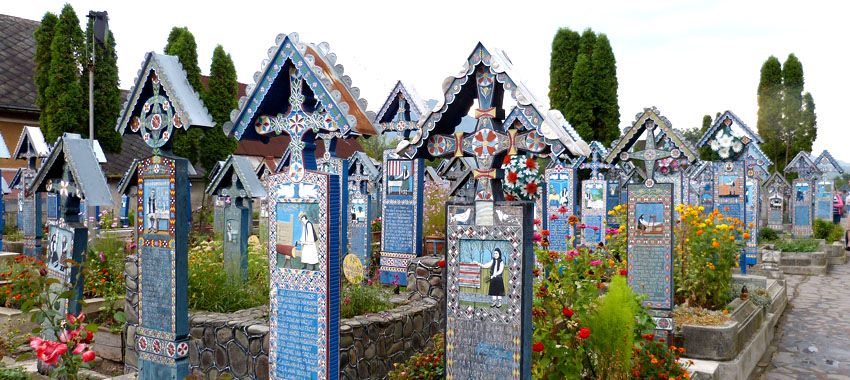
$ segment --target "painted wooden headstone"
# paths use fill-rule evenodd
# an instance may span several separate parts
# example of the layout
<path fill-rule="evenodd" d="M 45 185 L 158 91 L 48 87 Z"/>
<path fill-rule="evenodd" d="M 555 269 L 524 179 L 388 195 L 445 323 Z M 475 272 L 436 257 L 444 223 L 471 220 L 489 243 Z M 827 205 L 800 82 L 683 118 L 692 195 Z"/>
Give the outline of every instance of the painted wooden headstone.
<path fill-rule="evenodd" d="M 821 154 L 814 162 L 821 174 L 820 178 L 816 181 L 816 190 L 814 195 L 815 213 L 815 219 L 819 219 L 832 221 L 833 212 L 834 185 L 832 180 L 824 177 L 831 174 L 843 174 L 844 170 L 834 159 L 828 151 L 824 150 Z"/>
<path fill-rule="evenodd" d="M 126 194 L 121 194 L 121 202 L 119 210 L 119 223 L 122 228 L 130 227 L 129 215 L 130 203 L 130 197 Z"/>
<path fill-rule="evenodd" d="M 179 129 L 188 129 L 192 127 L 214 127 L 214 122 L 197 94 L 191 86 L 177 57 L 150 52 L 146 54 L 141 68 L 117 121 L 116 129 L 120 134 L 131 133 L 138 134 L 151 149 L 153 155 L 135 160 L 121 182 L 125 190 L 134 182 L 137 186 L 137 204 L 135 225 L 139 279 L 138 322 L 133 343 L 138 354 L 138 375 L 140 379 L 182 379 L 189 375 L 188 358 L 188 242 L 191 205 L 189 180 L 190 164 L 186 159 L 169 155 L 172 135 Z"/>
<path fill-rule="evenodd" d="M 784 177 L 777 172 L 774 172 L 765 183 L 764 187 L 766 191 L 767 202 L 767 226 L 770 228 L 785 231 L 785 212 L 791 192 L 791 186 Z"/>
<path fill-rule="evenodd" d="M 477 166 L 474 158 L 470 157 L 451 157 L 443 160 L 437 170 L 438 175 L 449 182 L 449 193 L 454 195 L 450 198 L 456 202 L 470 202 L 474 200 L 475 190 L 475 182 L 473 179 L 473 171 Z"/>
<path fill-rule="evenodd" d="M 745 195 L 746 199 L 745 204 L 746 209 L 745 216 L 745 228 L 748 232 L 751 238 L 746 239 L 746 245 L 745 249 L 747 260 L 747 264 L 751 266 L 757 264 L 760 257 L 758 240 L 760 231 L 762 224 L 764 203 L 762 194 L 763 184 L 769 177 L 769 167 L 773 164 L 760 148 L 756 139 L 747 145 L 746 157 L 745 159 L 747 175 L 745 183 Z"/>
<path fill-rule="evenodd" d="M 605 161 L 609 164 L 632 160 L 643 161 L 645 180 L 643 184 L 628 184 L 628 240 L 627 244 L 628 258 L 628 282 L 634 291 L 647 296 L 642 303 L 649 308 L 656 324 L 656 329 L 667 334 L 672 333 L 673 326 L 672 317 L 674 287 L 672 270 L 673 264 L 673 201 L 674 185 L 669 183 L 657 183 L 655 179 L 658 160 L 671 158 L 675 160 L 683 159 L 690 163 L 697 161 L 696 151 L 687 144 L 680 141 L 674 141 L 675 145 L 682 148 L 663 149 L 656 146 L 656 131 L 676 139 L 680 138 L 672 129 L 669 121 L 654 108 L 648 108 L 638 115 L 633 125 L 626 130 L 621 138 L 614 142 Z M 641 135 L 645 135 L 645 144 L 642 151 L 632 151 Z"/>
<path fill-rule="evenodd" d="M 345 214 L 348 228 L 348 245 L 347 254 L 342 257 L 343 263 L 343 273 L 351 283 L 359 283 L 367 275 L 371 261 L 372 243 L 371 222 L 375 217 L 374 212 L 377 202 L 377 190 L 374 185 L 380 183 L 381 171 L 380 166 L 363 152 L 357 152 L 348 159 L 348 212 Z"/>
<path fill-rule="evenodd" d="M 210 195 L 226 199 L 222 211 L 223 263 L 228 280 L 232 282 L 245 281 L 248 275 L 248 241 L 252 212 L 252 198 L 266 198 L 267 193 L 258 179 L 255 175 L 252 164 L 247 157 L 231 155 L 222 165 L 211 180 L 205 191 Z"/>
<path fill-rule="evenodd" d="M 580 215 L 585 228 L 581 231 L 582 243 L 590 246 L 605 242 L 605 231 L 608 225 L 607 220 L 607 202 L 608 193 L 607 189 L 608 181 L 604 179 L 600 169 L 609 169 L 611 166 L 601 161 L 608 153 L 606 148 L 599 141 L 592 141 L 590 145 L 590 156 L 581 160 L 580 169 L 591 169 L 590 178 L 581 182 L 581 206 Z"/>
<path fill-rule="evenodd" d="M 86 199 L 88 204 L 107 206 L 112 205 L 111 193 L 93 152 L 91 141 L 68 136 L 59 139 L 27 189 L 27 193 L 46 192 L 56 194 L 60 203 L 57 218 L 48 222 L 48 231 L 46 264 L 49 277 L 57 279 L 57 283 L 51 284 L 51 291 L 58 294 L 70 290 L 70 296 L 58 305 L 58 312 L 62 315 L 69 313 L 76 315 L 82 310 L 79 302 L 82 298 L 83 280 L 81 269 L 87 250 L 89 230 L 79 220 L 79 210 L 82 199 Z M 48 339 L 56 339 L 55 332 L 45 330 L 42 335 Z"/>
<path fill-rule="evenodd" d="M 545 170 L 546 184 L 545 198 L 546 202 L 547 226 L 550 233 L 550 250 L 564 252 L 569 249 L 568 240 L 575 232 L 574 228 L 568 222 L 569 217 L 576 214 L 576 187 L 577 171 L 573 165 L 556 159 L 551 161 L 549 167 Z"/>
<path fill-rule="evenodd" d="M 375 116 L 365 111 L 366 103 L 358 95 L 360 91 L 353 87 L 326 43 L 315 45 L 299 41 L 297 34 L 277 36 L 276 45 L 268 50 L 269 58 L 255 75 L 256 83 L 248 87 L 247 95 L 239 100 L 239 108 L 231 114 L 231 120 L 225 124 L 225 132 L 239 139 L 264 140 L 270 135 L 286 134 L 291 139 L 281 161 L 281 174 L 267 176 L 264 184 L 268 193 L 270 286 L 269 377 L 277 379 L 337 379 L 339 375 L 338 351 L 340 264 L 340 200 L 342 187 L 339 176 L 317 171 L 314 140 L 318 134 L 338 132 L 343 139 L 351 133 L 373 135 L 377 133 L 372 122 Z"/>
<path fill-rule="evenodd" d="M 423 247 L 423 219 L 424 159 L 407 159 L 396 154 L 394 150 L 390 149 L 384 152 L 383 160 L 382 233 L 381 240 L 380 279 L 383 284 L 396 284 L 404 286 L 407 284 L 407 265 L 410 260 L 421 255 Z"/>
<path fill-rule="evenodd" d="M 464 205 L 448 204 L 447 209 L 447 225 L 448 233 L 447 250 L 446 369 L 447 379 L 530 379 L 531 355 L 531 321 L 532 281 L 531 270 L 534 266 L 533 249 L 531 242 L 533 204 L 529 202 L 496 202 L 494 208 L 497 220 L 491 225 L 475 225 L 476 206 L 470 204 Z"/>
<path fill-rule="evenodd" d="M 812 235 L 813 229 L 812 227 L 814 214 L 813 205 L 814 200 L 815 182 L 821 172 L 808 153 L 801 151 L 788 163 L 784 169 L 785 173 L 789 173 L 794 172 L 798 174 L 798 178 L 794 179 L 792 183 L 791 209 L 792 234 L 796 237 L 808 237 Z"/>
<path fill-rule="evenodd" d="M 39 259 L 43 259 L 42 237 L 43 233 L 42 218 L 42 196 L 40 192 L 26 193 L 19 209 L 22 213 L 20 226 L 24 236 L 24 242 L 23 253 L 28 256 Z M 27 126 L 23 129 L 12 158 L 26 160 L 27 166 L 21 170 L 21 186 L 28 189 L 36 176 L 37 166 L 37 160 L 48 156 L 50 149 L 44 138 L 40 128 Z"/>

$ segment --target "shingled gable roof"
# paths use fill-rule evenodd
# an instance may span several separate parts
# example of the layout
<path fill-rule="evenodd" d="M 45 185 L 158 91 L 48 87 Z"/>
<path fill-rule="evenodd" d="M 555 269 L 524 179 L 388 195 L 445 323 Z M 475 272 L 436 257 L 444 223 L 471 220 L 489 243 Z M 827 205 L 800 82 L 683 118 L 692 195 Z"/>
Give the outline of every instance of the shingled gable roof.
<path fill-rule="evenodd" d="M 59 139 L 49 155 L 45 160 L 32 183 L 27 189 L 27 193 L 46 191 L 46 186 L 49 179 L 61 178 L 63 171 L 63 162 L 68 164 L 74 182 L 81 193 L 80 198 L 86 200 L 86 204 L 90 206 L 112 206 L 113 200 L 110 191 L 91 146 L 91 141 L 87 139 L 82 139 L 66 135 Z"/>
<path fill-rule="evenodd" d="M 457 75 L 447 77 L 443 83 L 444 96 L 425 119 L 419 121 L 422 133 L 418 134 L 407 144 L 403 142 L 399 146 L 398 151 L 406 151 L 409 156 L 425 148 L 429 135 L 441 133 L 449 134 L 460 123 L 475 99 L 475 81 L 469 79 L 474 77 L 477 66 L 482 65 L 495 75 L 497 81 L 516 103 L 515 109 L 511 110 L 503 125 L 509 125 L 518 120 L 527 130 L 535 130 L 546 138 L 547 142 L 558 154 L 558 144 L 552 143 L 559 140 L 572 156 L 586 155 L 588 146 L 569 125 L 558 110 L 546 110 L 516 74 L 511 62 L 503 50 L 489 49 L 483 43 L 478 42 Z"/>
<path fill-rule="evenodd" d="M 826 149 L 818 157 L 814 162 L 814 163 L 822 173 L 836 173 L 843 174 L 844 170 L 841 166 Z"/>
<path fill-rule="evenodd" d="M 215 195 L 219 190 L 231 187 L 234 173 L 242 185 L 248 198 L 262 198 L 268 195 L 257 177 L 252 164 L 249 158 L 241 156 L 231 155 L 221 166 L 212 179 L 205 191 L 208 195 Z M 229 195 L 234 197 L 234 194 Z"/>
<path fill-rule="evenodd" d="M 46 142 L 40 127 L 25 126 L 22 130 L 21 136 L 19 137 L 13 156 L 16 159 L 26 159 L 25 155 L 31 148 L 36 157 L 45 157 L 50 153 L 50 148 Z"/>
<path fill-rule="evenodd" d="M 348 166 L 349 174 L 353 174 L 355 166 L 359 162 L 371 181 L 379 181 L 381 174 L 381 164 L 375 161 L 364 152 L 355 152 L 348 158 Z"/>
<path fill-rule="evenodd" d="M 821 174 L 820 170 L 814 162 L 809 153 L 804 151 L 800 151 L 786 166 L 784 169 L 784 173 L 789 173 L 794 172 L 802 174 L 808 173 L 815 174 Z"/>
<path fill-rule="evenodd" d="M 776 187 L 784 192 L 790 191 L 791 186 L 787 179 L 779 173 L 775 171 L 768 178 L 763 185 L 764 188 L 769 189 L 773 186 L 778 186 Z"/>
<path fill-rule="evenodd" d="M 0 109 L 22 112 L 38 113 L 39 109 L 36 104 L 36 91 L 34 79 L 35 62 L 34 64 L 35 45 L 34 33 L 40 22 L 6 15 L 0 15 Z"/>
<path fill-rule="evenodd" d="M 732 111 L 728 110 L 714 120 L 712 124 L 706 131 L 697 143 L 695 147 L 700 148 L 706 145 L 709 141 L 723 125 L 723 121 L 728 117 L 733 122 L 732 127 L 737 126 L 742 130 L 749 139 L 759 144 L 764 142 L 762 138 L 757 133 L 751 129 L 735 114 Z"/>
<path fill-rule="evenodd" d="M 400 100 L 404 99 L 408 105 L 410 120 L 415 122 L 427 117 L 429 110 L 426 104 L 418 95 L 415 89 L 411 85 L 405 85 L 400 79 L 393 88 L 377 114 L 375 118 L 375 122 L 382 126 L 391 122 L 395 119 L 399 109 Z"/>
<path fill-rule="evenodd" d="M 609 164 L 621 161 L 619 157 L 620 152 L 627 152 L 635 145 L 646 130 L 644 126 L 646 121 L 653 120 L 662 133 L 666 134 L 679 151 L 687 158 L 688 162 L 695 162 L 698 158 L 697 150 L 676 130 L 672 126 L 672 124 L 666 117 L 662 116 L 656 107 L 645 108 L 643 112 L 636 114 L 635 120 L 632 125 L 623 132 L 623 135 L 612 143 L 608 156 L 603 160 Z"/>
<path fill-rule="evenodd" d="M 258 115 L 282 113 L 281 105 L 288 107 L 289 92 L 280 90 L 289 87 L 288 82 L 276 87 L 278 78 L 287 78 L 287 67 L 294 66 L 345 136 L 351 132 L 365 135 L 376 135 L 377 131 L 373 123 L 375 113 L 366 111 L 367 103 L 365 99 L 361 98 L 359 89 L 352 86 L 351 78 L 344 74 L 344 67 L 336 62 L 337 58 L 327 43 L 313 44 L 301 42 L 296 32 L 290 34 L 279 34 L 260 70 L 254 74 L 255 83 L 248 86 L 245 97 L 240 98 L 237 109 L 231 112 L 231 120 L 225 123 L 224 132 L 240 140 L 244 137 L 256 139 L 261 137 L 254 131 L 253 124 Z"/>
<path fill-rule="evenodd" d="M 205 127 L 213 127 L 215 123 L 197 93 L 188 81 L 186 73 L 176 56 L 147 52 L 133 85 L 123 106 L 115 127 L 117 131 L 123 135 L 127 129 L 133 115 L 138 115 L 152 90 L 151 74 L 155 73 L 161 84 L 164 91 L 180 120 L 182 126 L 185 130 L 192 126 Z"/>

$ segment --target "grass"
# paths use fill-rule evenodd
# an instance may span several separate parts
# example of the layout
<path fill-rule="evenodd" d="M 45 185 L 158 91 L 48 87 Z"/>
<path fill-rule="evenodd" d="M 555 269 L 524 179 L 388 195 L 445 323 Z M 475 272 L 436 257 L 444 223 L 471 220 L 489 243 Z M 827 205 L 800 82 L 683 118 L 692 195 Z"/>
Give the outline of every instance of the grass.
<path fill-rule="evenodd" d="M 803 239 L 788 239 L 779 241 L 775 244 L 775 248 L 783 252 L 805 252 L 803 253 L 816 252 L 818 249 L 820 244 L 818 240 L 809 238 L 805 238 Z"/>
<path fill-rule="evenodd" d="M 228 281 L 223 265 L 223 250 L 221 242 L 212 240 L 203 240 L 196 243 L 189 249 L 189 308 L 193 310 L 201 310 L 226 313 L 269 304 L 269 276 L 268 261 L 265 251 L 256 237 L 252 236 L 249 240 L 248 257 L 248 279 L 245 283 Z"/>
<path fill-rule="evenodd" d="M 346 284 L 342 286 L 340 310 L 341 318 L 351 318 L 355 316 L 371 313 L 375 313 L 387 310 L 395 307 L 390 301 L 389 288 L 385 288 L 378 284 L 372 285 L 354 285 Z"/>

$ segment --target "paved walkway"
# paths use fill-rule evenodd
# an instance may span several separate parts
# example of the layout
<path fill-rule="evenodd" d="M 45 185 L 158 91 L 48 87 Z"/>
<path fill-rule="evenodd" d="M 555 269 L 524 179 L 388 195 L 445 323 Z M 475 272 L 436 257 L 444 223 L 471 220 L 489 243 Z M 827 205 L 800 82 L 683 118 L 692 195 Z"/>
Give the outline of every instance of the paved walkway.
<path fill-rule="evenodd" d="M 775 351 L 761 378 L 782 380 L 787 379 L 843 379 L 850 380 L 850 263 L 842 265 L 831 266 L 827 276 L 812 276 L 786 275 L 789 303 L 779 323 L 771 349 Z"/>

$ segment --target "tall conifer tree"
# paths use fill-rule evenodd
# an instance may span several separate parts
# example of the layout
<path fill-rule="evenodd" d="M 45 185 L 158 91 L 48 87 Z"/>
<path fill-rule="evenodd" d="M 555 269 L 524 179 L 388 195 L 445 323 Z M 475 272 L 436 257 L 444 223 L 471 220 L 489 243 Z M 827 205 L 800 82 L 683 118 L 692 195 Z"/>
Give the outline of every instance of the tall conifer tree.
<path fill-rule="evenodd" d="M 593 139 L 601 142 L 607 146 L 620 135 L 619 123 L 620 119 L 618 100 L 618 83 L 616 69 L 616 61 L 608 39 L 605 34 L 600 34 L 596 40 L 591 60 L 594 90 L 594 121 L 591 126 L 593 133 Z"/>
<path fill-rule="evenodd" d="M 802 64 L 793 53 L 788 56 L 782 67 L 783 85 L 782 110 L 783 119 L 781 124 L 780 135 L 781 139 L 784 143 L 784 156 L 782 160 L 786 165 L 805 145 L 805 133 L 801 130 L 802 124 L 803 91 L 804 83 Z"/>
<path fill-rule="evenodd" d="M 802 150 L 811 151 L 813 143 L 816 139 L 817 135 L 817 119 L 815 109 L 815 103 L 810 92 L 806 92 L 803 97 L 802 127 L 803 135 L 803 142 L 800 147 Z"/>
<path fill-rule="evenodd" d="M 593 72 L 590 58 L 585 54 L 581 53 L 578 57 L 573 75 L 573 79 L 570 88 L 570 99 L 567 105 L 566 114 L 567 119 L 583 139 L 591 142 L 593 134 L 594 113 L 593 115 L 594 97 Z"/>
<path fill-rule="evenodd" d="M 596 34 L 589 27 L 582 32 L 579 43 L 579 54 L 585 54 L 588 58 L 592 57 L 594 46 L 595 48 L 597 38 Z"/>
<path fill-rule="evenodd" d="M 771 55 L 763 64 L 761 68 L 761 74 L 757 94 L 758 110 L 757 131 L 764 141 L 761 148 L 774 163 L 777 170 L 782 171 L 786 163 L 780 157 L 780 153 L 784 159 L 784 148 L 780 136 L 780 132 L 782 120 L 782 69 L 779 60 Z"/>
<path fill-rule="evenodd" d="M 51 57 L 51 46 L 54 35 L 54 31 L 55 27 L 58 22 L 58 17 L 54 14 L 50 12 L 46 12 L 42 19 L 40 24 L 35 31 L 34 36 L 36 43 L 36 50 L 34 59 L 36 67 L 35 68 L 34 79 L 37 92 L 36 104 L 43 111 L 46 107 L 46 90 L 49 85 Z"/>
<path fill-rule="evenodd" d="M 198 65 L 197 50 L 197 45 L 191 32 L 186 27 L 174 27 L 170 33 L 164 50 L 165 54 L 177 56 L 183 68 L 187 75 L 187 80 L 199 94 L 203 95 L 203 89 L 200 79 L 200 70 Z M 188 159 L 191 163 L 195 164 L 199 162 L 204 132 L 201 128 L 191 128 L 187 131 L 180 129 L 176 129 L 172 139 L 172 148 L 174 154 Z"/>
<path fill-rule="evenodd" d="M 66 4 L 63 8 L 54 30 L 54 37 L 51 43 L 51 58 L 49 83 L 46 92 L 45 106 L 43 110 L 43 121 L 47 128 L 45 137 L 50 144 L 65 132 L 71 132 L 85 134 L 87 130 L 87 112 L 84 106 L 83 91 L 80 85 L 80 77 L 83 66 L 83 57 L 84 39 L 79 20 L 70 4 Z"/>
<path fill-rule="evenodd" d="M 203 149 L 200 153 L 200 161 L 206 169 L 212 168 L 217 161 L 226 159 L 236 148 L 236 141 L 224 134 L 222 127 L 229 118 L 230 113 L 237 105 L 238 82 L 235 67 L 230 55 L 226 53 L 222 46 L 218 45 L 214 50 L 210 70 L 208 86 L 204 94 L 204 102 L 217 126 L 206 130 L 203 140 Z"/>
<path fill-rule="evenodd" d="M 560 28 L 553 39 L 550 63 L 550 80 L 549 91 L 550 107 L 559 110 L 564 114 L 570 95 L 570 86 L 574 69 L 578 54 L 580 36 L 577 32 L 573 31 L 568 28 Z"/>

